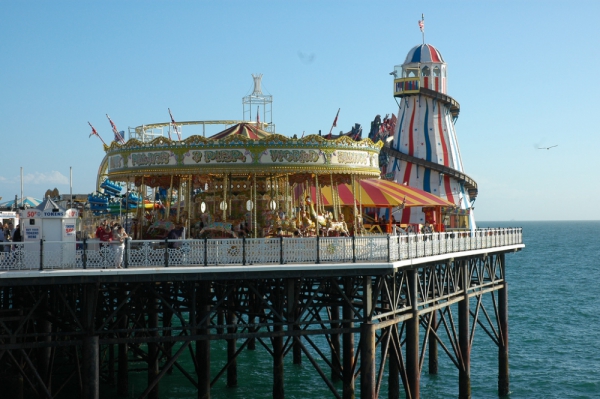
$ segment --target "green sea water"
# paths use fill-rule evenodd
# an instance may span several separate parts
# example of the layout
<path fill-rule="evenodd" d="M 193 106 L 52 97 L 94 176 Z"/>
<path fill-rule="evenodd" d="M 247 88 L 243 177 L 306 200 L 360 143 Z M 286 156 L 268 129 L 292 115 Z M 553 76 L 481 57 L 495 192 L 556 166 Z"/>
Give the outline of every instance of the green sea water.
<path fill-rule="evenodd" d="M 600 295 L 597 287 L 600 276 L 600 221 L 579 222 L 480 222 L 479 227 L 523 227 L 523 235 L 526 248 L 520 252 L 507 255 L 507 278 L 509 289 L 509 342 L 511 398 L 600 398 Z M 256 351 L 244 350 L 238 359 L 238 388 L 226 387 L 226 375 L 217 381 L 211 391 L 211 398 L 245 398 L 249 399 L 271 397 L 272 387 L 272 358 L 258 343 Z M 497 347 L 481 329 L 476 329 L 471 356 L 472 398 L 497 398 Z M 291 352 L 285 357 L 285 398 L 329 398 L 334 397 L 305 356 L 302 365 L 293 365 Z M 425 364 L 421 378 L 421 398 L 441 399 L 458 397 L 458 371 L 440 348 L 438 375 L 429 375 Z M 160 397 L 168 399 L 197 398 L 196 388 L 175 368 L 173 374 L 165 376 L 160 384 Z M 212 376 L 226 363 L 226 342 L 214 341 L 211 348 Z M 130 398 L 137 398 L 146 388 L 147 380 L 146 371 L 130 374 Z M 101 397 L 115 399 L 116 388 L 108 384 L 101 384 Z M 189 370 L 193 369 L 188 355 L 180 361 Z M 317 339 L 316 343 L 326 351 L 327 346 L 325 341 Z M 384 382 L 380 397 L 387 398 L 387 388 Z M 358 398 L 360 385 L 359 378 L 356 383 Z M 137 368 L 134 362 L 129 368 Z"/>

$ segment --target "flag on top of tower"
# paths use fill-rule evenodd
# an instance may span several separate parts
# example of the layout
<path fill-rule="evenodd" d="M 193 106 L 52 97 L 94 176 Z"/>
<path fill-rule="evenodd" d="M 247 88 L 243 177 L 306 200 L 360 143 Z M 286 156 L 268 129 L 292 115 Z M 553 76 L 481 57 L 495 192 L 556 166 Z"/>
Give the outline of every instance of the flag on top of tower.
<path fill-rule="evenodd" d="M 422 14 L 422 19 L 418 21 L 418 24 L 421 32 L 424 32 L 424 14 Z"/>

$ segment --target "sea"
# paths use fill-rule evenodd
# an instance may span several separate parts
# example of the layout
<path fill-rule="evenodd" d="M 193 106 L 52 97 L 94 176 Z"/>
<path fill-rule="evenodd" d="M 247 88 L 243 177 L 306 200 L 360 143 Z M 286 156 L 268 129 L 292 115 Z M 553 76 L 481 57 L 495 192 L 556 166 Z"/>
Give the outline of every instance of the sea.
<path fill-rule="evenodd" d="M 506 255 L 509 311 L 510 399 L 551 398 L 600 398 L 600 221 L 511 221 L 507 222 L 478 222 L 478 227 L 522 227 L 525 249 Z M 225 375 L 218 380 L 211 390 L 211 398 L 258 399 L 272 396 L 272 359 L 258 344 L 256 351 L 243 351 L 238 360 L 238 388 L 227 388 Z M 497 398 L 498 349 L 482 329 L 476 328 L 471 355 L 471 381 L 473 398 Z M 285 398 L 332 398 L 333 396 L 307 359 L 303 358 L 303 365 L 292 365 L 291 352 L 285 359 Z M 428 375 L 426 362 L 421 377 L 421 398 L 442 399 L 458 397 L 458 370 L 440 348 L 439 353 L 439 374 Z M 197 398 L 196 390 L 176 368 L 172 374 L 164 377 L 160 384 L 160 397 L 168 399 Z M 211 348 L 213 377 L 225 363 L 226 343 L 214 341 Z M 138 398 L 146 387 L 147 379 L 145 371 L 130 374 L 130 398 Z M 102 383 L 101 398 L 116 398 L 116 387 Z M 387 398 L 387 386 L 383 385 L 380 397 Z M 185 364 L 189 356 L 181 362 L 187 369 L 192 369 L 191 364 Z M 356 385 L 358 398 L 360 382 L 357 378 Z M 326 343 L 322 341 L 317 343 L 326 349 Z"/>

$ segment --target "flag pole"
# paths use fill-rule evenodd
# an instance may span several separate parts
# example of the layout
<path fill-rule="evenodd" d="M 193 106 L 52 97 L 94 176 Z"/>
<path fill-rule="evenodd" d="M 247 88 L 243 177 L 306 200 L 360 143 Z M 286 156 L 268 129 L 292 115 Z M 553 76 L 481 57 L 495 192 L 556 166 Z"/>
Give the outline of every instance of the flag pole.
<path fill-rule="evenodd" d="M 23 207 L 23 175 L 23 167 L 20 168 L 21 176 L 21 206 L 19 207 Z"/>
<path fill-rule="evenodd" d="M 425 32 L 424 23 L 424 14 L 422 14 L 422 18 L 419 24 L 422 34 L 423 45 L 424 43 L 425 45 L 425 35 L 424 30 Z"/>
<path fill-rule="evenodd" d="M 92 132 L 89 137 L 93 136 L 91 135 L 96 135 L 102 142 L 105 146 L 106 144 L 99 134 L 97 132 L 94 127 L 93 127 L 89 121 L 88 122 L 88 123 L 92 129 Z"/>
<path fill-rule="evenodd" d="M 330 140 L 332 133 L 332 129 L 337 126 L 337 121 L 339 114 L 341 108 L 338 108 L 338 110 L 336 114 L 336 116 L 331 127 L 328 137 Z"/>

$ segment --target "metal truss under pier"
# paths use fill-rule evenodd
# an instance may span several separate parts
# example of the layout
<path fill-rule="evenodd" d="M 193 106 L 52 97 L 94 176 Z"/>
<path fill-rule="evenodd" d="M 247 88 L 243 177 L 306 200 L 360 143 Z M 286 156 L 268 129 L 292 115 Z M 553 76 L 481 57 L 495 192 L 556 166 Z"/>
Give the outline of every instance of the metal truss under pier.
<path fill-rule="evenodd" d="M 144 359 L 147 387 L 140 397 L 157 398 L 160 381 L 168 373 L 181 373 L 197 391 L 197 398 L 210 398 L 212 385 L 222 377 L 230 387 L 238 386 L 238 355 L 244 351 L 259 350 L 268 352 L 272 359 L 272 397 L 285 398 L 284 373 L 286 364 L 308 362 L 334 398 L 419 397 L 420 376 L 425 366 L 429 373 L 437 374 L 438 352 L 444 353 L 459 370 L 459 398 L 470 398 L 470 350 L 476 331 L 490 338 L 498 348 L 498 392 L 501 397 L 509 392 L 507 291 L 505 254 L 520 250 L 524 244 L 511 245 L 430 256 L 387 263 L 342 264 L 298 265 L 143 268 L 115 270 L 26 271 L 0 280 L 0 386 L 14 398 L 59 398 L 79 392 L 81 398 L 97 399 L 104 384 L 116 384 L 119 396 L 128 396 L 130 373 L 141 371 L 130 368 L 131 358 Z M 211 345 L 212 340 L 226 340 L 227 360 L 216 374 L 211 374 Z M 325 339 L 327 345 L 316 345 L 316 338 Z"/>

